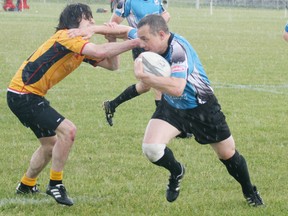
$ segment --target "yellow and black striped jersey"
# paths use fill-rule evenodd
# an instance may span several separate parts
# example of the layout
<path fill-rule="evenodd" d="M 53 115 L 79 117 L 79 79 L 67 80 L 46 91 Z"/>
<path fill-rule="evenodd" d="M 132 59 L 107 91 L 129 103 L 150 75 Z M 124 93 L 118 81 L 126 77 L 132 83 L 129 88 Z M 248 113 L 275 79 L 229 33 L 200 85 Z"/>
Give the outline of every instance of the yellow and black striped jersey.
<path fill-rule="evenodd" d="M 9 85 L 8 90 L 20 94 L 32 93 L 37 95 L 44 96 L 50 88 L 62 80 L 79 66 L 83 61 L 91 64 L 95 67 L 102 59 L 94 59 L 84 55 L 82 55 L 82 51 L 85 45 L 89 42 L 81 37 L 69 38 L 67 34 L 67 30 L 59 30 L 45 42 L 26 60 L 25 60 L 16 73 Z"/>

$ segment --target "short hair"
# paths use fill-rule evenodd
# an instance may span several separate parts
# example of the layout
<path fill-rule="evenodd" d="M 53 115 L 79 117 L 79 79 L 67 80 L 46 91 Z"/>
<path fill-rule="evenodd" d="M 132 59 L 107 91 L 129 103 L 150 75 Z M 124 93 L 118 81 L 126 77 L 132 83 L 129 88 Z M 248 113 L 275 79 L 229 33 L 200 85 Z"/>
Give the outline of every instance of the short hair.
<path fill-rule="evenodd" d="M 80 23 L 81 22 L 83 18 L 87 20 L 89 20 L 93 18 L 92 12 L 89 6 L 85 4 L 80 3 L 77 3 L 73 4 L 67 5 L 60 15 L 59 20 L 58 26 L 56 27 L 56 31 L 64 29 L 78 28 Z"/>
<path fill-rule="evenodd" d="M 165 33 L 169 33 L 169 29 L 165 20 L 161 15 L 151 14 L 152 15 L 148 15 L 141 19 L 137 26 L 138 29 L 142 27 L 143 26 L 148 25 L 150 28 L 150 33 L 155 35 L 156 34 L 160 31 L 164 31 Z"/>

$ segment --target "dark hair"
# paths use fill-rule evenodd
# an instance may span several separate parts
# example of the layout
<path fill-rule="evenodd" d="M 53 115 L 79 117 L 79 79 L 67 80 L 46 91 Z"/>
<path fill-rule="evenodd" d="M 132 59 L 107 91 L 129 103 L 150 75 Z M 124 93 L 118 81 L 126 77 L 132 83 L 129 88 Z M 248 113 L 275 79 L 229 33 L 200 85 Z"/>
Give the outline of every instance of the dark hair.
<path fill-rule="evenodd" d="M 141 19 L 137 26 L 138 29 L 145 25 L 148 25 L 150 28 L 150 33 L 155 35 L 156 34 L 160 31 L 164 31 L 165 33 L 169 33 L 169 29 L 166 22 L 162 16 L 161 15 L 151 14 L 152 15 L 148 15 Z"/>
<path fill-rule="evenodd" d="M 83 18 L 89 20 L 93 18 L 92 12 L 89 6 L 81 3 L 75 3 L 77 4 L 73 4 L 67 5 L 60 15 L 59 20 L 58 26 L 56 27 L 56 31 L 64 29 L 78 28 L 80 23 L 81 22 Z"/>

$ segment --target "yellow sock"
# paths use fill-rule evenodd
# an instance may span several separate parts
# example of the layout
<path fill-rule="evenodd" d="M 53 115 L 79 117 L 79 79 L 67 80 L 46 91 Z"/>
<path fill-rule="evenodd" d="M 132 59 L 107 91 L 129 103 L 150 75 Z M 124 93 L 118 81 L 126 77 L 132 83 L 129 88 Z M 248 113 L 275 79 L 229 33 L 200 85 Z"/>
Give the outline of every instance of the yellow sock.
<path fill-rule="evenodd" d="M 63 171 L 58 172 L 51 169 L 50 170 L 50 180 L 58 181 L 62 181 L 63 179 Z"/>
<path fill-rule="evenodd" d="M 26 176 L 26 173 L 25 173 L 22 178 L 21 181 L 22 183 L 28 186 L 35 186 L 37 181 L 37 177 L 35 178 L 30 178 Z"/>

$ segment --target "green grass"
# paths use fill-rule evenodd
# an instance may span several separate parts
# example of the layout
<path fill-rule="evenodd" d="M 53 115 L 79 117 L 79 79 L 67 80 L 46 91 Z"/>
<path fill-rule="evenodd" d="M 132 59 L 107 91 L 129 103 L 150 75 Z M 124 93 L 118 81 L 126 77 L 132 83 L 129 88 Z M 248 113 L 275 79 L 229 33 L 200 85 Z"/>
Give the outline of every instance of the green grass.
<path fill-rule="evenodd" d="M 30 10 L 19 13 L 0 13 L 0 142 L 1 146 L 0 185 L 0 215 L 146 215 L 206 215 L 216 216 L 231 215 L 237 216 L 250 215 L 287 215 L 288 208 L 287 169 L 287 126 L 288 114 L 287 107 L 288 95 L 287 91 L 288 45 L 282 38 L 282 31 L 286 22 L 283 11 L 271 10 L 216 8 L 211 16 L 207 7 L 201 9 L 168 7 L 172 17 L 169 24 L 171 31 L 179 33 L 188 39 L 197 51 L 208 74 L 234 136 L 238 150 L 246 157 L 252 181 L 257 185 L 267 206 L 266 208 L 249 208 L 243 198 L 240 187 L 227 172 L 209 146 L 201 146 L 193 140 L 173 140 L 170 145 L 178 159 L 186 165 L 187 172 L 182 184 L 181 195 L 175 203 L 167 203 L 164 196 L 168 175 L 167 171 L 152 165 L 141 153 L 141 142 L 146 125 L 155 107 L 152 91 L 122 105 L 116 112 L 113 127 L 107 125 L 101 108 L 102 100 L 111 99 L 131 84 L 136 82 L 132 72 L 133 66 L 130 51 L 121 56 L 121 67 L 117 73 L 98 68 L 95 69 L 85 64 L 48 92 L 47 98 L 58 111 L 75 123 L 78 129 L 75 143 L 64 171 L 64 182 L 75 202 L 74 207 L 68 208 L 58 205 L 49 197 L 41 195 L 27 198 L 14 195 L 16 185 L 27 168 L 31 155 L 39 144 L 32 132 L 21 125 L 6 105 L 6 88 L 21 63 L 45 40 L 54 33 L 54 28 L 57 24 L 59 14 L 66 4 L 59 3 L 41 4 L 31 0 Z M 39 177 L 40 189 L 44 191 L 49 178 L 49 165 Z M 100 24 L 108 20 L 111 14 L 95 14 L 96 23 Z M 93 11 L 100 7 L 108 8 L 110 6 L 91 4 Z M 97 37 L 93 41 L 100 43 L 104 42 L 103 38 Z"/>

